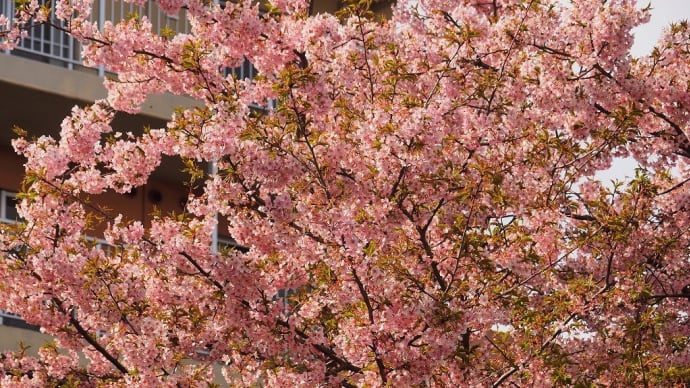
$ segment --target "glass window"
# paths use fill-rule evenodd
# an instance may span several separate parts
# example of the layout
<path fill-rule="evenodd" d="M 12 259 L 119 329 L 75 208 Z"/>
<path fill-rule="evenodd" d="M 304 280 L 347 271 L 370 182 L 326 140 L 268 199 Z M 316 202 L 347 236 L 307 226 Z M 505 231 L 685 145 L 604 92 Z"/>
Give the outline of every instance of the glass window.
<path fill-rule="evenodd" d="M 3 190 L 0 193 L 0 200 L 2 203 L 2 208 L 0 208 L 0 221 L 8 223 L 18 222 L 19 218 L 17 210 L 17 200 L 15 196 L 16 193 L 11 192 Z"/>

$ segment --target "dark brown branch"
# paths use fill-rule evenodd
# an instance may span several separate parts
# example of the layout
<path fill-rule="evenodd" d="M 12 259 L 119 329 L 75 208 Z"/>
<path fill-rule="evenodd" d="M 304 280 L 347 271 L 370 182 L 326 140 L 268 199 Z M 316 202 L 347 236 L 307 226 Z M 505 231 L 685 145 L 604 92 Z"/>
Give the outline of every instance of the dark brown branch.
<path fill-rule="evenodd" d="M 498 346 L 489 336 L 485 335 L 484 334 L 484 338 L 499 352 L 506 361 L 512 364 L 515 362 L 507 355 L 505 351 Z"/>
<path fill-rule="evenodd" d="M 356 283 L 359 291 L 367 308 L 368 316 L 370 323 L 373 324 L 375 323 L 372 304 L 365 287 L 354 268 L 352 268 L 352 273 Z M 374 338 L 374 342 L 371 346 L 372 351 L 375 356 L 375 361 L 380 374 L 383 385 L 385 386 L 387 382 L 387 374 L 385 366 L 377 350 L 376 344 Z"/>
<path fill-rule="evenodd" d="M 332 197 L 325 179 L 315 151 L 314 146 L 309 139 L 308 127 L 309 123 L 305 113 L 298 108 L 296 99 L 291 88 L 289 93 L 292 104 L 291 109 L 295 113 L 297 127 L 295 135 L 295 140 L 303 140 L 307 146 L 310 154 L 310 161 L 315 170 L 317 179 L 324 192 L 325 198 L 330 200 Z"/>
<path fill-rule="evenodd" d="M 298 67 L 301 69 L 306 69 L 309 65 L 309 63 L 305 52 L 301 51 L 296 50 L 298 49 L 293 49 L 293 53 L 297 56 L 298 61 L 296 62 Z"/>
<path fill-rule="evenodd" d="M 595 69 L 601 74 L 607 78 L 610 79 L 614 79 L 613 75 L 609 72 L 604 69 L 597 63 L 592 67 Z"/>
<path fill-rule="evenodd" d="M 307 229 L 297 224 L 293 221 L 292 221 L 287 225 L 294 229 L 300 233 L 301 233 L 315 241 L 322 244 L 326 244 L 326 241 L 321 237 L 314 234 L 314 233 Z"/>
<path fill-rule="evenodd" d="M 138 331 L 129 320 L 126 313 L 120 308 L 119 302 L 114 295 L 110 286 L 101 276 L 99 278 L 106 288 L 108 293 L 120 315 L 122 322 L 129 326 L 135 335 L 141 335 Z"/>
<path fill-rule="evenodd" d="M 596 295 L 599 295 L 608 291 L 615 285 L 616 281 L 611 279 L 613 271 L 612 266 L 615 255 L 615 247 L 611 247 L 614 249 L 610 254 L 607 259 L 607 265 L 604 280 L 605 283 L 603 287 Z"/>
<path fill-rule="evenodd" d="M 422 335 L 423 334 L 418 334 L 408 341 L 407 346 L 412 347 L 419 347 L 424 345 L 422 345 L 413 343 L 415 342 L 420 339 L 421 339 Z"/>
<path fill-rule="evenodd" d="M 680 136 L 687 137 L 684 132 L 679 125 L 674 122 L 663 113 L 658 111 L 653 107 L 652 106 L 648 106 L 649 111 L 655 116 L 663 120 L 664 121 L 675 130 L 677 135 Z"/>
<path fill-rule="evenodd" d="M 156 54 L 146 50 L 135 50 L 133 51 L 135 54 L 148 56 L 151 58 L 158 59 L 168 64 L 168 65 L 172 65 L 176 64 L 171 58 L 162 55 Z"/>
<path fill-rule="evenodd" d="M 578 220 L 585 221 L 597 221 L 597 220 L 594 216 L 590 215 L 576 214 L 567 214 L 566 213 L 567 217 Z"/>
<path fill-rule="evenodd" d="M 196 260 L 193 259 L 188 253 L 184 252 L 180 252 L 181 255 L 201 273 L 204 277 L 224 294 L 225 294 L 225 289 L 223 285 L 222 285 L 216 280 L 211 277 L 210 272 L 205 271 Z"/>
<path fill-rule="evenodd" d="M 371 324 L 375 323 L 373 312 L 373 308 L 369 297 L 364 285 L 361 280 L 357 274 L 356 270 L 352 267 L 352 274 L 359 291 L 366 306 L 367 307 L 368 317 Z"/>
<path fill-rule="evenodd" d="M 312 344 L 313 347 L 329 359 L 339 365 L 341 370 L 345 370 L 356 373 L 362 373 L 362 368 L 356 366 L 345 359 L 337 355 L 334 350 L 327 346 L 322 344 Z M 304 340 L 309 339 L 309 335 L 300 329 L 294 328 L 295 334 Z M 276 322 L 278 325 L 289 329 L 291 328 L 288 322 L 285 320 L 278 319 Z"/>
<path fill-rule="evenodd" d="M 648 108 L 650 112 L 654 114 L 656 117 L 660 118 L 666 122 L 679 133 L 682 133 L 682 129 L 675 123 L 669 119 L 666 115 L 661 112 L 658 112 L 654 107 L 650 106 Z"/>
<path fill-rule="evenodd" d="M 383 386 L 387 386 L 387 372 L 384 364 L 378 353 L 377 349 L 375 345 L 372 345 L 372 351 L 374 352 L 375 356 L 375 361 L 381 377 L 382 383 Z"/>
<path fill-rule="evenodd" d="M 357 181 L 352 171 L 348 170 L 345 169 L 341 167 L 339 171 L 336 172 L 336 175 L 342 176 L 352 181 L 353 182 L 357 182 Z"/>
<path fill-rule="evenodd" d="M 438 263 L 436 261 L 432 261 L 431 266 L 432 269 L 432 273 L 435 279 L 441 288 L 442 291 L 447 291 L 448 287 L 447 283 L 441 274 L 438 267 Z"/>
<path fill-rule="evenodd" d="M 407 170 L 407 166 L 402 166 L 398 174 L 397 178 L 392 187 L 389 196 L 389 198 L 393 198 L 397 193 L 399 186 L 403 180 L 406 172 Z"/>
<path fill-rule="evenodd" d="M 662 112 L 658 111 L 651 105 L 646 105 L 644 101 L 640 100 L 640 104 L 645 104 L 647 109 L 656 117 L 662 120 L 675 130 L 677 136 L 683 137 L 688 140 L 687 136 L 681 127 Z M 616 84 L 620 85 L 611 73 L 604 69 L 597 63 L 592 67 L 602 75 L 609 79 L 613 80 Z M 680 156 L 690 157 L 690 147 L 685 147 L 681 146 L 680 148 L 683 152 L 677 152 Z M 611 112 L 602 107 L 599 103 L 595 103 L 594 107 L 599 111 L 606 114 L 611 114 Z"/>
<path fill-rule="evenodd" d="M 359 20 L 358 27 L 361 37 L 362 47 L 364 58 L 363 58 L 367 73 L 366 77 L 368 81 L 369 85 L 370 99 L 370 103 L 373 105 L 375 97 L 374 75 L 370 65 L 369 52 L 366 35 L 372 31 L 364 31 L 364 22 L 361 17 L 361 15 L 358 15 Z"/>
<path fill-rule="evenodd" d="M 612 112 L 606 109 L 601 105 L 600 104 L 595 102 L 593 106 L 600 112 L 606 114 L 606 115 L 610 115 L 611 113 Z"/>
<path fill-rule="evenodd" d="M 438 267 L 438 262 L 434 261 L 434 254 L 426 236 L 428 229 L 436 215 L 446 201 L 442 198 L 432 212 L 424 226 L 422 227 L 417 226 L 416 228 L 418 232 L 421 243 L 425 252 L 431 261 L 432 274 L 437 282 L 441 288 L 441 290 L 445 291 L 449 288 L 447 283 L 441 274 Z"/>
<path fill-rule="evenodd" d="M 549 54 L 558 55 L 567 58 L 571 58 L 571 55 L 564 51 L 552 48 L 551 47 L 534 43 L 536 44 L 532 44 L 532 46 L 541 50 Z"/>
<path fill-rule="evenodd" d="M 486 70 L 490 70 L 497 73 L 498 69 L 497 68 L 490 65 L 478 58 L 475 59 L 468 62 L 478 67 Z"/>
<path fill-rule="evenodd" d="M 127 368 L 119 362 L 119 360 L 111 354 L 85 329 L 75 317 L 74 313 L 65 309 L 62 303 L 59 299 L 55 297 L 51 299 L 61 313 L 69 316 L 69 323 L 73 326 L 83 339 L 95 349 L 122 373 L 124 374 L 128 374 Z"/>
<path fill-rule="evenodd" d="M 445 20 L 449 22 L 458 29 L 462 31 L 463 27 L 459 25 L 457 21 L 446 11 L 441 11 L 441 12 L 443 15 Z"/>
<path fill-rule="evenodd" d="M 445 203 L 445 201 L 442 197 L 432 212 L 431 216 L 429 218 L 423 228 L 423 231 L 426 233 L 434 218 L 438 212 Z"/>
<path fill-rule="evenodd" d="M 59 312 L 70 317 L 69 320 L 70 324 L 74 327 L 83 339 L 92 346 L 122 373 L 127 375 L 128 371 L 127 368 L 119 362 L 119 360 L 107 351 L 104 347 L 100 345 L 86 329 L 84 329 L 76 318 L 74 313 L 65 309 L 61 300 L 56 297 L 51 299 Z M 32 270 L 29 270 L 30 274 L 40 283 L 44 282 L 42 278 L 39 274 Z"/>
<path fill-rule="evenodd" d="M 505 53 L 499 72 L 496 84 L 493 88 L 489 98 L 488 99 L 486 109 L 487 114 L 492 113 L 492 105 L 502 80 L 505 74 L 505 70 L 514 48 L 520 43 L 518 38 L 521 33 L 530 9 L 531 10 L 535 0 L 531 0 L 525 9 L 524 14 L 521 19 L 519 25 L 514 34 L 510 33 L 511 41 L 509 46 Z"/>
<path fill-rule="evenodd" d="M 570 313 L 566 319 L 562 322 L 561 327 L 554 332 L 546 341 L 544 341 L 540 347 L 540 352 L 544 351 L 544 350 L 564 332 L 562 328 L 569 324 L 572 320 L 579 315 L 576 313 Z M 506 372 L 502 375 L 492 384 L 492 388 L 498 387 L 505 381 L 522 367 L 527 366 L 529 361 L 525 361 L 519 365 L 514 365 Z M 600 292 L 596 294 L 600 294 Z"/>
<path fill-rule="evenodd" d="M 661 196 L 669 193 L 681 187 L 690 181 L 690 178 L 688 178 L 684 180 L 673 186 L 672 187 L 657 194 L 657 196 Z"/>
<path fill-rule="evenodd" d="M 431 261 L 432 274 L 443 291 L 447 291 L 447 284 L 441 275 L 438 269 L 438 263 L 434 261 L 434 253 L 426 237 L 426 231 L 435 215 L 442 205 L 444 200 L 442 198 L 423 228 L 415 224 L 415 228 L 418 232 L 420 241 L 427 256 Z M 408 219 L 411 223 L 416 224 L 414 215 L 411 211 L 407 210 L 403 204 L 403 200 L 401 197 L 397 203 L 399 209 Z"/>

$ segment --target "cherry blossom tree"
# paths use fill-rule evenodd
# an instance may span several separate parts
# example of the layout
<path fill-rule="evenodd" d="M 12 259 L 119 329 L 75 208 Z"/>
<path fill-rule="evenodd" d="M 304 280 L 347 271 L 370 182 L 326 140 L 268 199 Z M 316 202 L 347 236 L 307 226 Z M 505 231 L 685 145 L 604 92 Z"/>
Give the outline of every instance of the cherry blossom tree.
<path fill-rule="evenodd" d="M 207 386 L 219 368 L 230 386 L 512 386 L 597 385 L 673 386 L 690 383 L 690 141 L 690 30 L 686 23 L 671 25 L 649 57 L 631 58 L 632 29 L 650 16 L 631 0 L 492 0 L 398 0 L 388 20 L 369 14 L 366 0 L 348 7 L 337 15 L 310 15 L 306 0 L 275 0 L 263 9 L 248 1 L 220 5 L 198 0 L 159 0 L 158 5 L 171 14 L 183 9 L 192 26 L 189 33 L 156 33 L 146 16 L 97 26 L 90 22 L 91 0 L 56 0 L 58 22 L 46 18 L 46 8 L 34 1 L 21 3 L 11 25 L 5 18 L 2 44 L 9 49 L 33 23 L 50 23 L 84 42 L 84 63 L 104 67 L 117 76 L 104 80 L 109 96 L 85 108 L 76 107 L 62 124 L 60 138 L 16 139 L 14 149 L 27 158 L 25 186 L 19 207 L 24 223 L 3 229 L 0 266 L 1 308 L 16 312 L 56 338 L 35 357 L 9 352 L 0 359 L 2 385 L 158 386 Z M 146 183 L 165 155 L 184 160 L 192 188 L 182 214 L 155 214 L 149 225 L 103 209 L 92 197 L 110 191 L 125 193 Z M 116 112 L 137 113 L 147 96 L 158 93 L 191 96 L 200 104 L 176 110 L 165 126 L 127 135 L 110 126 Z M 635 177 L 627 182 L 602 183 L 593 176 L 624 156 L 640 164 Z M 210 241 L 219 219 L 227 220 L 229 234 L 247 249 L 214 250 Z M 228 72 L 247 58 L 261 74 L 253 80 L 239 79 Z M 107 254 L 88 239 L 99 225 L 105 225 L 105 239 L 118 249 Z M 275 296 L 293 290 L 285 301 Z"/>

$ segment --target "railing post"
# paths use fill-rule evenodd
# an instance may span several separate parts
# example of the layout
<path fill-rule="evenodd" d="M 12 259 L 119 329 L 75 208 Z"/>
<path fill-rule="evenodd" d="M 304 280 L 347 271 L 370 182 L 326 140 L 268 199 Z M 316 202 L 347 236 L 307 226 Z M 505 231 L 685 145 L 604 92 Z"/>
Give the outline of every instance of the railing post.
<path fill-rule="evenodd" d="M 211 241 L 212 247 L 212 252 L 216 253 L 219 252 L 219 238 L 218 213 L 214 214 L 215 221 L 215 225 L 212 232 L 212 243 Z M 218 174 L 218 169 L 217 162 L 214 160 L 209 163 L 208 170 L 210 176 L 212 180 L 214 175 Z"/>
<path fill-rule="evenodd" d="M 105 2 L 109 0 L 99 0 L 99 6 L 98 27 L 101 31 L 103 27 L 105 22 L 106 14 L 106 6 Z M 99 65 L 98 68 L 98 74 L 101 78 L 105 76 L 105 68 L 103 65 Z"/>
<path fill-rule="evenodd" d="M 67 67 L 70 71 L 74 69 L 74 63 L 78 61 L 75 57 L 75 39 L 69 35 L 67 42 Z M 63 55 L 62 51 L 64 40 L 62 36 L 60 36 L 60 43 L 58 46 L 60 50 L 60 55 Z"/>
<path fill-rule="evenodd" d="M 4 14 L 11 21 L 14 13 L 13 10 L 13 5 L 14 3 L 7 0 L 0 0 L 0 13 Z M 4 50 L 5 54 L 10 54 L 10 50 L 6 49 L 7 50 Z"/>

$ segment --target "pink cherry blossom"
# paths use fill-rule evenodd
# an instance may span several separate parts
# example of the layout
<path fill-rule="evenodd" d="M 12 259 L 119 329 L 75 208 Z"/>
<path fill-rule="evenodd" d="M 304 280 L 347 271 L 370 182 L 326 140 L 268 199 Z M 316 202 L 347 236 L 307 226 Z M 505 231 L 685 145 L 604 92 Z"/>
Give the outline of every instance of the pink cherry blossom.
<path fill-rule="evenodd" d="M 103 81 L 109 95 L 87 107 L 75 107 L 62 124 L 60 138 L 15 139 L 14 150 L 26 158 L 26 180 L 18 209 L 24 222 L 0 228 L 0 245 L 7 254 L 0 262 L 1 309 L 16 312 L 56 340 L 33 357 L 21 352 L 0 356 L 1 386 L 42 386 L 76 382 L 88 386 L 202 386 L 219 379 L 231 386 L 537 386 L 580 385 L 680 386 L 690 382 L 689 268 L 690 124 L 688 25 L 682 23 L 669 27 L 650 57 L 631 58 L 632 29 L 650 18 L 630 0 L 516 1 L 398 0 L 386 21 L 355 5 L 335 15 L 310 15 L 306 0 L 272 1 L 270 11 L 248 1 L 227 3 L 222 7 L 195 0 L 155 1 L 165 13 L 183 11 L 191 30 L 163 37 L 146 16 L 97 25 L 87 22 L 92 3 L 57 0 L 54 6 L 67 31 L 84 42 L 84 64 L 105 67 L 116 76 Z M 146 185 L 167 156 L 184 160 L 195 175 L 181 213 L 161 209 L 142 221 L 103 207 L 97 195 L 127 192 Z M 162 93 L 193 97 L 198 104 L 174 111 L 164 127 L 126 132 L 112 125 L 116 112 L 139 113 L 148 96 Z M 37 4 L 27 3 L 14 15 L 0 17 L 0 48 L 12 48 L 31 23 L 46 23 Z M 613 186 L 594 177 L 619 157 L 633 157 L 639 166 L 636 178 Z M 260 76 L 241 80 L 227 70 L 251 60 Z M 214 249 L 214 230 L 239 242 L 241 249 Z M 108 253 L 95 245 L 93 237 L 104 238 L 114 249 Z"/>

